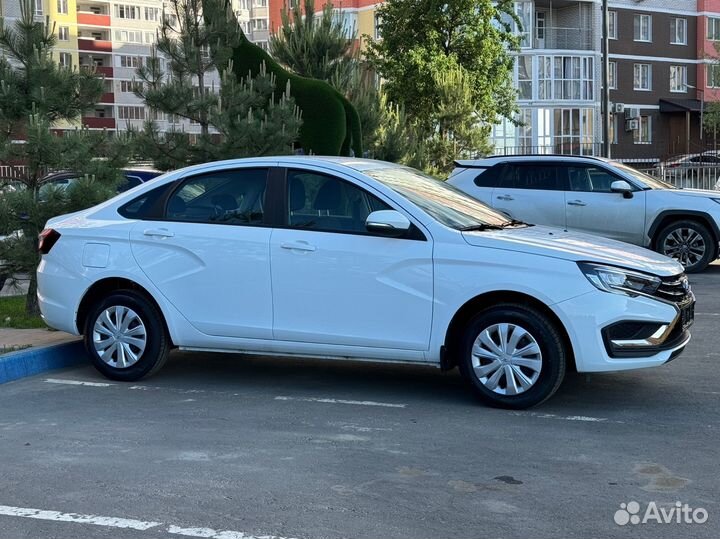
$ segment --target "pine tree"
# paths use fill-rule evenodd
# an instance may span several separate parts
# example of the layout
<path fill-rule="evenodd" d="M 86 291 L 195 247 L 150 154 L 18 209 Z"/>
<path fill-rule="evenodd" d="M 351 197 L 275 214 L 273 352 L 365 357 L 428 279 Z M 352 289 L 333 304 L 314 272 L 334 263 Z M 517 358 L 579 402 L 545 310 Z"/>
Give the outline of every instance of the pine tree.
<path fill-rule="evenodd" d="M 78 122 L 83 112 L 90 109 L 98 102 L 103 91 L 103 82 L 93 71 L 59 66 L 52 55 L 56 40 L 54 29 L 47 21 L 35 21 L 32 0 L 21 0 L 21 17 L 11 26 L 0 20 L 0 106 L 0 161 L 3 165 L 4 176 L 0 177 L 0 261 L 4 273 L 13 279 L 29 276 L 26 310 L 30 314 L 38 314 L 35 271 L 39 261 L 36 239 L 49 218 L 89 207 L 112 196 L 122 175 L 119 169 L 127 163 L 129 141 L 123 136 L 111 137 L 109 133 L 81 128 L 65 129 L 60 136 L 58 129 Z M 74 170 L 81 179 L 66 189 L 41 186 L 43 177 L 54 170 Z"/>
<path fill-rule="evenodd" d="M 162 133 L 152 118 L 147 121 L 139 139 L 144 157 L 151 159 L 159 169 L 168 169 L 215 160 L 256 155 L 291 154 L 301 123 L 300 113 L 291 96 L 291 88 L 275 88 L 275 79 L 265 72 L 239 81 L 232 73 L 231 52 L 238 39 L 238 23 L 228 4 L 221 1 L 211 2 L 196 0 L 171 0 L 171 11 L 165 14 L 154 53 L 137 71 L 139 82 L 137 93 L 151 110 L 187 119 L 200 125 L 200 135 L 193 141 L 187 132 L 175 128 Z M 218 13 L 203 13 L 203 3 L 206 9 L 216 9 Z M 206 24 L 207 19 L 214 21 L 214 26 Z"/>
<path fill-rule="evenodd" d="M 346 93 L 358 67 L 359 52 L 356 48 L 353 39 L 349 37 L 348 30 L 354 33 L 354 29 L 346 29 L 342 20 L 336 16 L 333 4 L 329 2 L 324 5 L 320 15 L 315 14 L 315 0 L 304 0 L 303 6 L 298 1 L 291 10 L 281 11 L 282 25 L 270 39 L 270 52 L 277 61 L 301 76 L 323 80 L 332 83 L 339 91 Z"/>

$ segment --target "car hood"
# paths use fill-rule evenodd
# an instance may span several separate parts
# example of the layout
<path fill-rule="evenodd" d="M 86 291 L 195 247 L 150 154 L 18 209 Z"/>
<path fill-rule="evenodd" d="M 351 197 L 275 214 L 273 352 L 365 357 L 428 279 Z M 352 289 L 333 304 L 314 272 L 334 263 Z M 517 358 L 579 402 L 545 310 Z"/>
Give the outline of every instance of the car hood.
<path fill-rule="evenodd" d="M 471 245 L 483 247 L 503 249 L 574 261 L 588 261 L 623 267 L 662 276 L 676 275 L 683 272 L 683 267 L 677 262 L 665 256 L 641 247 L 593 235 L 566 231 L 562 229 L 542 226 L 533 226 L 529 227 L 507 228 L 500 230 L 462 232 L 465 241 Z"/>
<path fill-rule="evenodd" d="M 670 192 L 677 195 L 681 196 L 685 196 L 706 198 L 720 198 L 720 191 L 714 190 L 706 190 L 696 189 L 682 188 L 684 189 L 670 190 L 664 190 L 665 193 Z"/>

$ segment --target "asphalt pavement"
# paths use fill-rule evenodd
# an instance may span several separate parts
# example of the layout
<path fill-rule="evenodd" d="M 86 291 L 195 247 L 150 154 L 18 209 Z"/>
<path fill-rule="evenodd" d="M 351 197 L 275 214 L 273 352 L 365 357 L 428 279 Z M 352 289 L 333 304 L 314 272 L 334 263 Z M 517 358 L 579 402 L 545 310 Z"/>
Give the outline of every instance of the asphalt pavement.
<path fill-rule="evenodd" d="M 663 367 L 619 374 L 569 375 L 558 393 L 542 407 L 520 412 L 491 409 L 478 404 L 464 387 L 457 372 L 443 373 L 433 368 L 177 352 L 156 376 L 135 384 L 108 382 L 90 367 L 57 371 L 0 386 L 0 539 L 211 537 L 233 539 L 273 536 L 313 539 L 637 537 L 641 538 L 716 538 L 720 536 L 720 383 L 720 264 L 691 279 L 698 300 L 693 338 L 683 356 Z M 676 522 L 677 502 L 704 523 Z M 662 524 L 652 517 L 662 511 L 672 522 Z M 658 508 L 649 521 L 642 521 L 650 504 Z"/>

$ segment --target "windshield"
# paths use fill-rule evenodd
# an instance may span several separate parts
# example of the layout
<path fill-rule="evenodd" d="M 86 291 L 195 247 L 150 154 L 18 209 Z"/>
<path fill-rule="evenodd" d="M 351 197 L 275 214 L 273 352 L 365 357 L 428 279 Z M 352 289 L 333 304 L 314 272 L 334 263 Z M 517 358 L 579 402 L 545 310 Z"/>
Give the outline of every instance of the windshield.
<path fill-rule="evenodd" d="M 460 230 L 478 227 L 501 227 L 513 223 L 507 217 L 469 196 L 443 181 L 437 180 L 411 168 L 386 168 L 363 171 L 369 176 L 377 180 L 405 197 L 435 219 L 446 226 Z"/>
<path fill-rule="evenodd" d="M 639 182 L 644 186 L 651 189 L 678 189 L 677 187 L 665 181 L 648 175 L 624 164 L 619 162 L 612 162 L 612 166 L 623 171 Z"/>

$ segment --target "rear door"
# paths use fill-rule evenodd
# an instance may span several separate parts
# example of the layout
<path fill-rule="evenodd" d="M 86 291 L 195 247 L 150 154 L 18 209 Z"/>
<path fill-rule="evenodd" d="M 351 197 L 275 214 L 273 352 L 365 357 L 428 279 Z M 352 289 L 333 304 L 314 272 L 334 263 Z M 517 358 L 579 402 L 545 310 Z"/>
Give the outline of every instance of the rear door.
<path fill-rule="evenodd" d="M 558 163 L 550 162 L 531 162 L 512 162 L 503 164 L 498 173 L 497 181 L 498 185 L 493 191 L 492 200 L 493 207 L 513 218 L 533 224 L 561 227 L 565 227 L 565 191 L 567 184 L 567 176 L 564 170 L 558 167 Z"/>
<path fill-rule="evenodd" d="M 618 240 L 641 245 L 644 238 L 646 192 L 641 190 L 634 191 L 631 198 L 627 198 L 621 193 L 611 192 L 610 187 L 613 181 L 627 180 L 602 167 L 588 164 L 576 164 L 566 167 L 571 189 L 565 193 L 567 229 L 591 233 Z"/>
<path fill-rule="evenodd" d="M 268 180 L 268 168 L 233 168 L 188 176 L 180 181 L 164 204 L 159 216 L 136 222 L 130 233 L 132 252 L 140 268 L 167 299 L 199 332 L 215 336 L 270 339 L 272 335 L 272 305 L 269 248 L 271 234 L 270 219 L 265 210 L 265 196 Z"/>

